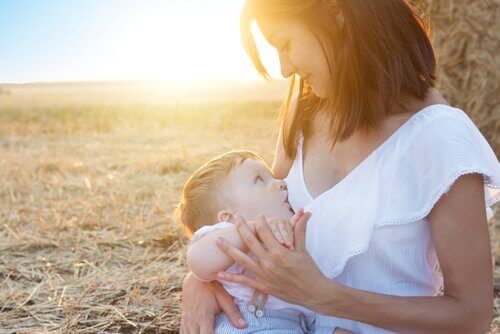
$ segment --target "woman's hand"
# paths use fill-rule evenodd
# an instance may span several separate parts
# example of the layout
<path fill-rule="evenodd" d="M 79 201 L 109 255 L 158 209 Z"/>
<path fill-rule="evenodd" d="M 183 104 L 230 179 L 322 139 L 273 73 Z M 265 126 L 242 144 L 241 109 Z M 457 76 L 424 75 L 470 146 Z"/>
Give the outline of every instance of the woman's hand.
<path fill-rule="evenodd" d="M 255 229 L 259 240 L 253 233 L 241 216 L 236 216 L 236 225 L 242 239 L 256 258 L 256 261 L 220 238 L 217 242 L 220 248 L 225 252 L 236 262 L 255 274 L 255 278 L 250 277 L 219 272 L 218 277 L 222 279 L 247 285 L 267 294 L 273 295 L 288 302 L 304 306 L 313 309 L 323 293 L 322 288 L 323 284 L 331 281 L 324 276 L 305 249 L 305 238 L 306 224 L 310 216 L 310 212 L 301 215 L 294 227 L 294 249 L 289 249 L 280 244 L 273 235 L 264 216 L 260 215 L 255 221 Z"/>
<path fill-rule="evenodd" d="M 218 282 L 203 282 L 197 279 L 190 273 L 184 280 L 182 290 L 182 303 L 181 326 L 180 330 L 181 334 L 207 334 L 214 333 L 214 324 L 215 318 L 219 313 L 224 312 L 228 317 L 233 325 L 238 328 L 243 328 L 247 327 L 246 321 L 242 318 L 241 314 L 233 301 L 233 297 L 226 292 Z"/>

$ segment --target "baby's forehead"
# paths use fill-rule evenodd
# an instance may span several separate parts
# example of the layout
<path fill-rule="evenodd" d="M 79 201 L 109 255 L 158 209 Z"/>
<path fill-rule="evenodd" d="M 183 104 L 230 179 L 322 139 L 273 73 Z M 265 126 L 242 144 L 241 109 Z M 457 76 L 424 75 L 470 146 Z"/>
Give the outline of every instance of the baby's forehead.
<path fill-rule="evenodd" d="M 269 167 L 263 161 L 250 158 L 246 158 L 244 159 L 240 159 L 236 164 L 233 169 L 231 173 L 232 179 L 236 178 L 237 179 L 249 177 L 253 176 L 257 172 L 270 171 Z"/>
<path fill-rule="evenodd" d="M 236 167 L 242 170 L 252 171 L 257 170 L 261 170 L 265 169 L 266 170 L 270 170 L 266 163 L 264 161 L 251 158 L 246 158 L 244 159 L 240 159 Z"/>

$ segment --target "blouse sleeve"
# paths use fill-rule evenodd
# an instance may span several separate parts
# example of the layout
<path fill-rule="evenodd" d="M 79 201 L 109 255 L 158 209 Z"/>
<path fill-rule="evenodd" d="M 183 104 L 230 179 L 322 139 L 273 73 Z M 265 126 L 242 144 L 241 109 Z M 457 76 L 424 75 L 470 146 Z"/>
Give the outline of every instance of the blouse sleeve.
<path fill-rule="evenodd" d="M 488 219 L 492 217 L 492 211 L 490 207 L 500 199 L 500 165 L 491 147 L 475 125 L 463 111 L 453 108 L 454 113 L 446 113 L 439 117 L 434 118 L 414 129 L 406 139 L 396 148 L 397 152 L 381 172 L 382 177 L 386 181 L 387 189 L 395 190 L 383 196 L 382 209 L 377 225 L 398 224 L 419 220 L 427 216 L 440 198 L 449 191 L 451 187 L 460 176 L 473 173 L 482 174 L 484 183 L 485 208 Z"/>

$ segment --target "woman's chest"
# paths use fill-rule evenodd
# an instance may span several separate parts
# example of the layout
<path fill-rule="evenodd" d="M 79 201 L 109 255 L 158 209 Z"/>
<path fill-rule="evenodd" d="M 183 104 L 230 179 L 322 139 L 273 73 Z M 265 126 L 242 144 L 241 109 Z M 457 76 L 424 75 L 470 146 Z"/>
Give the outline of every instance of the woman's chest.
<path fill-rule="evenodd" d="M 362 159 L 360 152 L 365 149 L 362 147 L 358 147 L 352 142 L 348 141 L 336 144 L 334 148 L 331 147 L 331 140 L 323 134 L 318 133 L 304 140 L 302 151 L 302 167 L 304 182 L 307 189 L 311 196 L 315 198 L 336 185 L 344 179 L 359 163 Z"/>
<path fill-rule="evenodd" d="M 383 121 L 379 127 L 373 129 L 356 131 L 347 139 L 343 141 L 338 141 L 332 149 L 332 141 L 331 136 L 327 125 L 330 123 L 322 119 L 314 120 L 310 134 L 303 139 L 302 146 L 302 166 L 303 176 L 306 187 L 313 198 L 315 198 L 326 191 L 332 188 L 341 182 L 355 170 L 363 168 L 364 162 L 380 148 L 391 136 L 401 124 L 403 118 L 399 116 L 393 116 Z"/>

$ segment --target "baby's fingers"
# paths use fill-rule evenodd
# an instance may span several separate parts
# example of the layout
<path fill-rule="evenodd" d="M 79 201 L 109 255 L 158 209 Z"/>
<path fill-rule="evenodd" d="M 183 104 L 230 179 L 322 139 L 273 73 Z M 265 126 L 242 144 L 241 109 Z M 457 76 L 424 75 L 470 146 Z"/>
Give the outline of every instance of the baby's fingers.
<path fill-rule="evenodd" d="M 293 216 L 290 220 L 290 224 L 294 227 L 296 223 L 304 213 L 303 210 L 303 208 L 299 208 L 299 209 Z"/>
<path fill-rule="evenodd" d="M 272 222 L 270 221 L 267 223 L 269 223 L 268 225 L 270 228 L 273 234 L 278 241 L 280 243 L 284 245 L 285 243 L 285 241 L 283 237 L 280 229 L 278 225 L 279 224 L 275 222 L 277 221 Z"/>
<path fill-rule="evenodd" d="M 293 234 L 293 230 L 291 225 L 288 221 L 284 220 L 280 220 L 278 224 L 282 237 L 283 237 L 285 246 L 291 249 L 293 249 L 293 241 L 294 239 Z"/>

